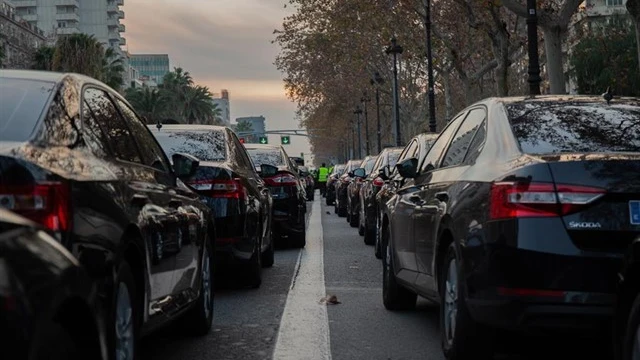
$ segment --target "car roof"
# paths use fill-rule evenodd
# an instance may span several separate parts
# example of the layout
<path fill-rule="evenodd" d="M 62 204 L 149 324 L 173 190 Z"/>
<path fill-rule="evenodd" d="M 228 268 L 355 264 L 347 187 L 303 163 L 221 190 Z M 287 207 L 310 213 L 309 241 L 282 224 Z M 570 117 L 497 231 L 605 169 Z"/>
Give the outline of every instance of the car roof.
<path fill-rule="evenodd" d="M 89 82 L 101 84 L 107 88 L 108 86 L 100 81 L 82 74 L 46 71 L 32 70 L 7 70 L 3 69 L 0 73 L 0 78 L 9 79 L 19 79 L 50 82 L 59 83 L 64 79 L 68 77 L 72 78 L 77 82 Z"/>
<path fill-rule="evenodd" d="M 549 103 L 598 103 L 603 105 L 607 105 L 606 100 L 604 100 L 602 96 L 586 95 L 542 95 L 533 97 L 529 96 L 497 97 L 488 98 L 475 103 L 477 104 L 490 102 L 491 103 L 499 103 L 506 105 L 521 103 L 536 105 L 545 105 Z M 640 98 L 634 97 L 614 97 L 611 101 L 612 104 L 624 104 L 640 106 Z"/>
<path fill-rule="evenodd" d="M 210 125 L 187 124 L 162 124 L 160 131 L 223 131 L 228 128 L 224 126 Z M 147 127 L 158 132 L 157 125 L 148 124 Z"/>
<path fill-rule="evenodd" d="M 248 149 L 256 149 L 275 150 L 281 150 L 281 146 L 279 145 L 262 144 L 250 143 L 245 143 L 244 146 Z"/>

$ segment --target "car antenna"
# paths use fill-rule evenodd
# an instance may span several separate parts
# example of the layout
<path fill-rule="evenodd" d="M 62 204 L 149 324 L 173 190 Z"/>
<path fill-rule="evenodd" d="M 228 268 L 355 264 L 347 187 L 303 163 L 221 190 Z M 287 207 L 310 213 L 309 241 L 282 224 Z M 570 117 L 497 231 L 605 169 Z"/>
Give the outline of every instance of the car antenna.
<path fill-rule="evenodd" d="M 158 119 L 156 126 L 158 130 L 159 132 L 162 127 L 163 126 L 159 120 Z"/>
<path fill-rule="evenodd" d="M 607 91 L 602 95 L 604 99 L 607 103 L 609 106 L 611 101 L 613 98 L 613 94 L 612 96 L 610 85 L 608 88 L 607 86 Z"/>

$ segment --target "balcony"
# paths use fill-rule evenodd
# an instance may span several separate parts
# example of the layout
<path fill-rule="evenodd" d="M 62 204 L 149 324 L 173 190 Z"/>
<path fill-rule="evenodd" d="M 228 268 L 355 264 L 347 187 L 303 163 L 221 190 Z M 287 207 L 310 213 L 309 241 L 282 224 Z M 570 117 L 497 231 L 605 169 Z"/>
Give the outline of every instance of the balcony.
<path fill-rule="evenodd" d="M 120 40 L 119 45 L 124 46 L 128 43 L 126 43 L 126 38 L 120 38 Z"/>
<path fill-rule="evenodd" d="M 79 1 L 77 0 L 59 0 L 56 2 L 56 6 L 68 6 L 79 7 Z"/>
<path fill-rule="evenodd" d="M 124 0 L 116 0 L 117 5 L 120 6 L 124 6 Z"/>
<path fill-rule="evenodd" d="M 75 27 L 61 27 L 56 29 L 56 34 L 59 35 L 69 35 L 73 34 L 80 33 L 79 29 Z"/>
<path fill-rule="evenodd" d="M 126 31 L 125 25 L 123 24 L 119 24 L 118 27 L 118 31 L 121 32 L 121 33 Z"/>
<path fill-rule="evenodd" d="M 37 2 L 34 0 L 14 0 L 12 3 L 14 4 L 16 8 L 29 7 L 34 7 L 34 9 L 37 5 Z"/>
<path fill-rule="evenodd" d="M 125 12 L 121 10 L 120 11 L 119 9 L 118 14 L 119 19 L 125 19 Z"/>
<path fill-rule="evenodd" d="M 23 15 L 18 15 L 20 18 L 26 21 L 31 22 L 35 22 L 39 19 L 38 18 L 37 14 L 25 14 Z"/>
<path fill-rule="evenodd" d="M 59 13 L 57 14 L 56 15 L 56 20 L 61 21 L 65 21 L 80 22 L 80 18 L 78 14 L 76 13 Z"/>
<path fill-rule="evenodd" d="M 119 20 L 116 18 L 108 18 L 107 20 L 107 24 L 108 28 L 117 28 L 119 25 Z"/>
<path fill-rule="evenodd" d="M 119 41 L 121 38 L 120 34 L 118 32 L 110 31 L 108 33 L 108 37 L 109 41 L 114 40 Z"/>
<path fill-rule="evenodd" d="M 107 13 L 110 15 L 118 14 L 119 10 L 120 11 L 118 7 L 115 3 L 111 2 L 110 1 L 107 5 Z"/>

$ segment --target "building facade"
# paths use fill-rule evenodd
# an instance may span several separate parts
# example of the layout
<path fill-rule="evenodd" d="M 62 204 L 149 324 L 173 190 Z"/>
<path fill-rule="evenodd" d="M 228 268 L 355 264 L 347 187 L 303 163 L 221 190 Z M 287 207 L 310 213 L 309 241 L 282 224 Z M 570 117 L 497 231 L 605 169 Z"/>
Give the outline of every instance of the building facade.
<path fill-rule="evenodd" d="M 236 118 L 237 128 L 239 124 L 246 122 L 251 126 L 250 134 L 245 135 L 243 134 L 244 130 L 239 129 L 236 131 L 240 133 L 240 136 L 244 137 L 247 143 L 254 143 L 258 141 L 260 137 L 266 136 L 266 120 L 264 116 L 253 116 L 251 117 L 244 117 Z"/>
<path fill-rule="evenodd" d="M 3 56 L 0 67 L 4 68 L 21 69 L 26 69 L 31 67 L 33 60 L 33 54 L 38 48 L 46 43 L 45 35 L 43 31 L 34 26 L 29 22 L 21 18 L 12 4 L 6 1 L 0 1 L 0 46 Z"/>
<path fill-rule="evenodd" d="M 162 84 L 165 75 L 170 72 L 170 62 L 168 54 L 130 54 L 130 65 L 137 70 L 139 77 L 143 77 L 159 85 Z"/>
<path fill-rule="evenodd" d="M 15 6 L 17 14 L 32 25 L 42 29 L 47 35 L 52 34 L 56 36 L 83 33 L 93 35 L 104 46 L 113 48 L 120 56 L 125 58 L 120 46 L 126 45 L 126 40 L 121 36 L 125 31 L 125 26 L 119 22 L 124 16 L 124 12 L 119 7 L 124 5 L 124 0 L 11 0 Z"/>
<path fill-rule="evenodd" d="M 220 94 L 214 94 L 212 101 L 215 106 L 220 110 L 220 118 L 222 121 L 222 125 L 227 126 L 231 126 L 230 107 L 229 93 L 227 89 L 222 89 Z"/>

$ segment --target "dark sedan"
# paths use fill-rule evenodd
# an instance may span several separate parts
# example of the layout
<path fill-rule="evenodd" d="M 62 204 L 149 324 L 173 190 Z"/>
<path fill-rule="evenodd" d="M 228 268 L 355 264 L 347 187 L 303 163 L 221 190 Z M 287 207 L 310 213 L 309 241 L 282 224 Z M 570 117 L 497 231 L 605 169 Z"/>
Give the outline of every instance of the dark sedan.
<path fill-rule="evenodd" d="M 302 248 L 306 245 L 305 215 L 306 211 L 306 194 L 296 166 L 281 146 L 274 145 L 244 144 L 254 163 L 258 168 L 262 165 L 266 165 L 278 168 L 272 173 L 267 174 L 261 171 L 261 175 L 264 179 L 273 199 L 273 213 L 272 217 L 274 234 L 280 237 L 285 236 L 290 246 Z"/>
<path fill-rule="evenodd" d="M 211 327 L 213 308 L 211 273 L 215 226 L 209 210 L 179 178 L 197 172 L 198 160 L 187 154 L 174 154 L 172 165 L 146 126 L 120 94 L 94 79 L 79 75 L 29 71 L 3 70 L 0 76 L 0 205 L 44 226 L 75 256 L 98 285 L 99 305 L 106 315 L 106 331 L 110 358 L 133 359 L 138 337 L 172 321 L 183 314 L 188 316 L 189 331 L 200 334 L 207 333 Z"/>
<path fill-rule="evenodd" d="M 335 204 L 336 194 L 336 187 L 339 178 L 342 174 L 347 164 L 338 164 L 333 167 L 332 172 L 328 175 L 326 185 L 326 205 L 330 206 Z"/>
<path fill-rule="evenodd" d="M 614 331 L 614 345 L 617 354 L 616 359 L 621 360 L 636 360 L 640 358 L 640 235 L 629 247 L 626 253 L 624 263 L 619 274 L 620 279 L 617 296 L 617 301 Z"/>
<path fill-rule="evenodd" d="M 519 333 L 607 336 L 614 308 L 618 275 L 624 253 L 640 231 L 640 100 L 630 98 L 615 98 L 610 104 L 601 98 L 570 96 L 532 98 L 492 98 L 474 104 L 460 113 L 447 125 L 425 158 L 410 158 L 397 163 L 401 178 L 396 195 L 388 203 L 382 230 L 387 241 L 383 259 L 383 301 L 388 310 L 414 307 L 417 293 L 440 302 L 442 344 L 445 355 L 451 359 L 472 359 L 488 357 L 502 339 L 493 328 Z"/>
<path fill-rule="evenodd" d="M 43 359 L 60 360 L 107 359 L 106 348 L 101 345 L 106 341 L 100 308 L 96 307 L 97 299 L 93 282 L 77 260 L 39 225 L 0 208 L 0 307 L 2 315 L 0 319 L 0 335 L 3 345 L 2 352 L 12 359 Z"/>
<path fill-rule="evenodd" d="M 349 160 L 347 163 L 343 172 L 339 177 L 335 185 L 335 206 L 336 212 L 339 217 L 347 217 L 349 213 L 348 210 L 348 196 L 347 189 L 349 185 L 354 179 L 353 174 L 353 170 L 357 169 L 362 162 L 360 158 L 359 160 Z"/>
<path fill-rule="evenodd" d="M 378 156 L 366 156 L 365 158 L 359 166 L 359 171 L 355 170 L 351 172 L 353 180 L 347 187 L 347 204 L 348 210 L 347 215 L 347 219 L 351 227 L 359 227 L 360 222 L 360 191 L 365 182 L 365 180 L 372 170 Z M 363 236 L 363 229 L 359 228 L 359 234 Z M 356 175 L 356 171 L 359 173 Z"/>
<path fill-rule="evenodd" d="M 398 158 L 402 150 L 399 146 L 392 148 L 386 148 L 378 155 L 374 164 L 369 174 L 365 177 L 363 186 L 361 188 L 359 195 L 360 206 L 359 207 L 359 233 L 364 236 L 364 243 L 368 245 L 374 245 L 375 243 L 377 228 L 377 220 L 378 208 L 376 198 L 378 192 L 384 184 L 384 180 L 381 176 L 380 171 L 384 168 L 390 169 L 394 168 Z M 379 249 L 375 252 L 379 254 Z"/>
<path fill-rule="evenodd" d="M 212 211 L 215 218 L 217 232 L 215 248 L 216 263 L 230 268 L 239 265 L 249 286 L 259 287 L 261 283 L 261 267 L 274 265 L 274 247 L 271 235 L 271 208 L 272 200 L 265 183 L 257 173 L 245 149 L 231 130 L 220 126 L 192 125 L 164 125 L 159 128 L 155 126 L 148 126 L 169 157 L 176 153 L 188 153 L 200 159 L 200 165 L 195 175 L 183 180 L 197 192 Z"/>

